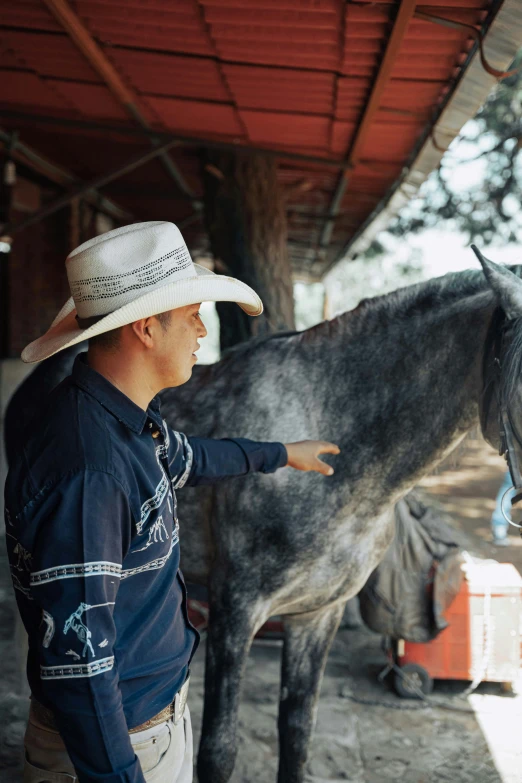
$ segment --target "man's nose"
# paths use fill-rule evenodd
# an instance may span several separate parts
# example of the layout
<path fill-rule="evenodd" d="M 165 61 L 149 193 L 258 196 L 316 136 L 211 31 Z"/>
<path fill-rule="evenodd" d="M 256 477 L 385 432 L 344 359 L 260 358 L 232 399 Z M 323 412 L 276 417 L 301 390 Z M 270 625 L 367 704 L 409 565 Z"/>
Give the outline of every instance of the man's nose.
<path fill-rule="evenodd" d="M 203 321 L 200 320 L 198 335 L 198 338 L 202 338 L 206 337 L 208 333 Z"/>

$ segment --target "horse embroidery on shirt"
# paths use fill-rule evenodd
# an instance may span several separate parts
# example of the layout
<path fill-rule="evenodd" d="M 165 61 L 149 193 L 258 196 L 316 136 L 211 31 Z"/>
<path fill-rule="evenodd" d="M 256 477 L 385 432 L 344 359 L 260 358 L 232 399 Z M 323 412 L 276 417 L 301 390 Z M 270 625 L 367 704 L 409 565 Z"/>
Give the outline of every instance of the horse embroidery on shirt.
<path fill-rule="evenodd" d="M 29 587 L 24 587 L 19 578 L 15 574 L 11 574 L 14 589 L 20 592 L 29 600 L 33 600 L 32 596 L 31 596 Z"/>
<path fill-rule="evenodd" d="M 17 556 L 17 562 L 14 566 L 16 570 L 21 571 L 30 571 L 31 561 L 32 563 L 32 557 L 31 553 L 27 550 L 19 543 L 17 543 L 13 551 Z"/>
<path fill-rule="evenodd" d="M 169 537 L 162 515 L 160 515 L 154 524 L 152 524 L 149 529 L 149 537 L 147 543 L 142 547 L 134 551 L 133 553 L 143 551 L 155 543 L 166 541 Z"/>
<path fill-rule="evenodd" d="M 82 619 L 83 613 L 91 609 L 104 606 L 114 605 L 115 602 L 108 602 L 96 605 L 89 605 L 82 602 L 76 611 L 72 613 L 66 622 L 63 629 L 64 636 L 71 629 L 76 633 L 78 638 L 84 645 L 82 653 L 82 657 L 86 657 L 88 649 L 94 657 L 94 650 L 91 643 L 92 633 L 85 624 Z"/>
<path fill-rule="evenodd" d="M 16 563 L 10 567 L 18 571 L 24 571 L 31 572 L 32 554 L 27 550 L 23 546 L 11 533 L 7 533 L 7 536 L 16 542 L 13 549 L 13 554 L 16 555 L 17 559 Z"/>
<path fill-rule="evenodd" d="M 55 624 L 54 619 L 51 614 L 46 611 L 47 610 L 42 610 L 42 623 L 46 624 L 46 629 L 42 643 L 44 648 L 48 648 L 52 639 L 54 635 L 55 629 Z"/>

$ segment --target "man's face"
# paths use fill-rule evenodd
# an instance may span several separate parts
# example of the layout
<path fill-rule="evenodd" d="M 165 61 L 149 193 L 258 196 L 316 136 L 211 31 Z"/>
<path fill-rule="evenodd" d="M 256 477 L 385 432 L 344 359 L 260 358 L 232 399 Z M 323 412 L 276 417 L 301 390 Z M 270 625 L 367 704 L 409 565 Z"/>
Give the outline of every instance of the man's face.
<path fill-rule="evenodd" d="M 188 381 L 191 376 L 193 367 L 197 360 L 195 353 L 199 347 L 198 340 L 206 336 L 207 332 L 199 313 L 200 303 L 170 310 L 170 323 L 162 328 L 157 338 L 157 348 L 155 352 L 155 361 L 157 373 L 163 384 L 162 388 L 178 386 Z"/>

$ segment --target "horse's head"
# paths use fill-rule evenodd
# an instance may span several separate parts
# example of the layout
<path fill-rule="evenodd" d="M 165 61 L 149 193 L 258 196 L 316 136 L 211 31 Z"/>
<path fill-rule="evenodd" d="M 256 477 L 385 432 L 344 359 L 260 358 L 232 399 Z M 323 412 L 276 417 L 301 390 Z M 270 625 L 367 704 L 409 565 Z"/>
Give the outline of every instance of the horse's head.
<path fill-rule="evenodd" d="M 518 503 L 522 495 L 522 280 L 506 267 L 498 265 L 485 258 L 476 247 L 471 245 L 481 264 L 489 284 L 496 295 L 499 307 L 493 318 L 484 358 L 484 387 L 481 403 L 481 424 L 483 435 L 507 460 Z M 505 504 L 505 511 L 509 510 L 509 503 Z"/>

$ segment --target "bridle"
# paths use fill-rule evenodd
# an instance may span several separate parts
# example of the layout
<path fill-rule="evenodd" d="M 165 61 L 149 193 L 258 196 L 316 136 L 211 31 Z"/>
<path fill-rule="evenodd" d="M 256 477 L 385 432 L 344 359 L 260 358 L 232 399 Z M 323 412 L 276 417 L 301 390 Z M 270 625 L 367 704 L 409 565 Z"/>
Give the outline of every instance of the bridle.
<path fill-rule="evenodd" d="M 509 405 L 505 403 L 499 391 L 502 368 L 502 360 L 505 355 L 509 338 L 505 329 L 501 329 L 501 336 L 495 339 L 493 353 L 493 369 L 494 375 L 493 381 L 496 400 L 498 429 L 500 442 L 499 453 L 506 461 L 512 482 L 512 486 L 505 491 L 501 500 L 501 511 L 507 522 L 518 529 L 522 538 L 522 525 L 513 521 L 506 509 L 507 502 L 511 499 L 511 504 L 522 499 L 522 466 L 517 455 L 516 445 L 517 443 L 522 454 L 522 438 L 515 425 L 510 414 Z"/>
<path fill-rule="evenodd" d="M 509 470 L 512 482 L 512 486 L 505 491 L 501 500 L 501 511 L 504 517 L 509 524 L 519 529 L 520 534 L 522 538 L 522 525 L 513 521 L 506 510 L 506 505 L 509 500 L 513 503 L 522 499 L 522 478 L 519 461 L 516 454 L 514 443 L 515 438 L 522 449 L 522 441 L 517 437 L 515 429 L 511 422 L 507 408 L 501 411 L 499 418 L 499 429 L 501 444 L 499 452 L 506 460 Z"/>

